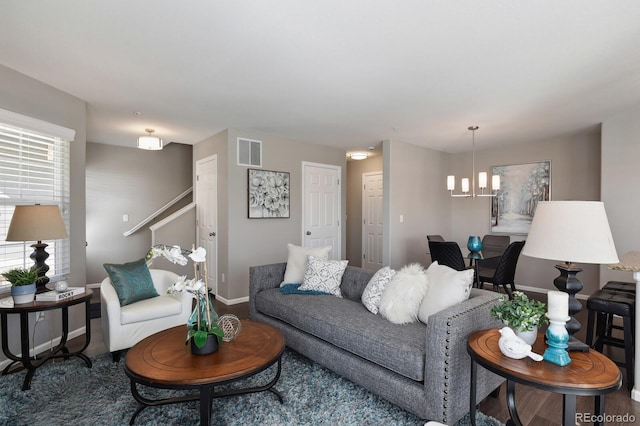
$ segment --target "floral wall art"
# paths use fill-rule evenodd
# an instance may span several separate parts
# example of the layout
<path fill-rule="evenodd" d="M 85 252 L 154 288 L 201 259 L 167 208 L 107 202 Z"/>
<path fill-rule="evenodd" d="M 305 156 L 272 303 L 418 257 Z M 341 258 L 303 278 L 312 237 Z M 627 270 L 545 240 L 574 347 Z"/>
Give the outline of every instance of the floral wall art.
<path fill-rule="evenodd" d="M 248 218 L 289 218 L 290 173 L 286 172 L 269 171 L 265 170 L 248 169 Z"/>

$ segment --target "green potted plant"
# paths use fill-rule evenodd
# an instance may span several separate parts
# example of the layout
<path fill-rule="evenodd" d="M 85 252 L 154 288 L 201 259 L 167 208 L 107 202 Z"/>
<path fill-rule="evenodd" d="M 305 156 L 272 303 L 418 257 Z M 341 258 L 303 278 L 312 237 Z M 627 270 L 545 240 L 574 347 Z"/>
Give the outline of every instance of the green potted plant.
<path fill-rule="evenodd" d="M 36 291 L 36 282 L 38 278 L 38 273 L 37 269 L 29 269 L 15 268 L 1 274 L 2 276 L 10 282 L 12 286 L 11 291 L 15 304 L 19 304 L 32 302 Z"/>
<path fill-rule="evenodd" d="M 511 300 L 507 295 L 500 296 L 499 303 L 491 308 L 490 313 L 492 317 L 503 322 L 507 326 L 513 329 L 515 333 L 529 344 L 533 344 L 537 336 L 538 327 L 548 322 L 546 315 L 546 305 L 542 302 L 530 299 L 523 292 L 515 291 Z"/>

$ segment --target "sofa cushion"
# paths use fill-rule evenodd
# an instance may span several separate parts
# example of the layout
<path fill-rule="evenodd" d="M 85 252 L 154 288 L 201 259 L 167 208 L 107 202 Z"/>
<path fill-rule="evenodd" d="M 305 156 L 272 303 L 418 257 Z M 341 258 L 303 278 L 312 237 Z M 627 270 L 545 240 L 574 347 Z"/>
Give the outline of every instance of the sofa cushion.
<path fill-rule="evenodd" d="M 423 268 L 420 264 L 415 263 L 404 267 L 396 273 L 386 287 L 382 295 L 379 307 L 379 311 L 382 316 L 388 320 L 396 324 L 404 324 L 418 321 L 418 314 L 422 300 L 426 294 L 427 288 L 427 276 Z"/>
<path fill-rule="evenodd" d="M 366 286 L 374 274 L 374 272 L 357 267 L 347 266 L 342 278 L 341 286 L 341 293 L 344 298 L 361 303 L 361 297 Z"/>
<path fill-rule="evenodd" d="M 324 292 L 338 297 L 342 297 L 340 287 L 342 276 L 348 263 L 348 260 L 325 260 L 309 254 L 303 282 L 298 290 L 306 291 L 310 290 Z"/>
<path fill-rule="evenodd" d="M 288 246 L 288 258 L 284 278 L 280 285 L 291 284 L 301 284 L 303 281 L 307 265 L 308 255 L 312 255 L 327 260 L 332 246 L 318 247 L 313 248 L 296 246 L 289 243 Z"/>
<path fill-rule="evenodd" d="M 378 313 L 381 296 L 387 284 L 395 274 L 396 271 L 387 266 L 378 270 L 367 284 L 361 298 L 363 304 L 368 310 L 374 314 Z"/>
<path fill-rule="evenodd" d="M 152 278 L 144 258 L 123 264 L 105 264 L 103 265 L 108 274 L 112 284 L 117 294 L 121 307 L 138 301 L 158 296 L 158 293 L 153 283 Z"/>
<path fill-rule="evenodd" d="M 332 296 L 284 295 L 276 288 L 259 292 L 255 298 L 255 306 L 259 312 L 285 322 L 303 331 L 410 379 L 420 381 L 424 380 L 426 341 L 426 326 L 419 322 L 403 325 L 393 324 L 382 317 L 371 313 L 359 302 Z"/>
<path fill-rule="evenodd" d="M 165 295 L 139 301 L 122 307 L 120 315 L 120 321 L 122 325 L 129 324 L 177 315 L 181 314 L 182 308 L 182 301 L 168 295 Z M 175 325 L 175 320 L 170 319 L 171 326 Z"/>
<path fill-rule="evenodd" d="M 439 311 L 464 301 L 468 299 L 472 287 L 474 275 L 474 269 L 469 269 L 461 271 L 457 271 L 445 265 L 439 265 L 437 261 L 431 264 L 426 272 L 428 284 L 427 287 L 427 292 L 420 306 L 418 316 L 421 322 L 427 323 L 429 316 Z"/>

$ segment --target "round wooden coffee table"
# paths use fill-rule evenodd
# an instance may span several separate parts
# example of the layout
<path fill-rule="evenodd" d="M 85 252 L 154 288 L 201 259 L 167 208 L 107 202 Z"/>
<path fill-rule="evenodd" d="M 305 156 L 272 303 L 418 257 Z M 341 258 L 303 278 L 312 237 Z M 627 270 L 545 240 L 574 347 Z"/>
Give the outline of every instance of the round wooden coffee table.
<path fill-rule="evenodd" d="M 130 424 L 134 423 L 136 418 L 146 407 L 190 401 L 200 401 L 200 425 L 209 425 L 211 416 L 211 407 L 213 398 L 264 391 L 268 390 L 275 394 L 282 404 L 283 398 L 274 387 L 279 378 L 281 370 L 281 357 L 284 350 L 284 338 L 278 330 L 266 324 L 245 320 L 242 324 L 241 331 L 233 341 L 221 343 L 217 352 L 209 355 L 192 355 L 189 344 L 185 346 L 186 326 L 178 326 L 152 335 L 141 341 L 128 351 L 125 360 L 125 372 L 130 379 L 133 397 L 142 405 L 132 416 Z M 256 374 L 277 363 L 278 367 L 275 377 L 264 386 L 220 392 L 214 392 L 214 387 L 236 381 Z M 169 399 L 151 400 L 144 397 L 138 392 L 137 385 L 168 389 L 197 390 L 197 394 L 181 396 Z"/>
<path fill-rule="evenodd" d="M 600 353 L 593 350 L 586 352 L 570 351 L 571 363 L 563 367 L 544 361 L 536 362 L 529 358 L 519 359 L 508 358 L 501 353 L 498 344 L 500 336 L 498 329 L 490 329 L 473 332 L 468 339 L 467 350 L 471 358 L 470 411 L 472 424 L 475 424 L 476 394 L 476 363 L 507 379 L 507 404 L 511 419 L 506 424 L 511 425 L 521 425 L 515 404 L 515 383 L 518 383 L 557 393 L 563 394 L 563 425 L 576 424 L 576 395 L 595 396 L 594 418 L 598 419 L 604 418 L 604 394 L 620 389 L 622 382 L 622 376 L 619 369 L 614 362 Z M 544 334 L 539 333 L 532 352 L 543 354 L 547 346 Z M 594 424 L 603 424 L 596 420 Z"/>

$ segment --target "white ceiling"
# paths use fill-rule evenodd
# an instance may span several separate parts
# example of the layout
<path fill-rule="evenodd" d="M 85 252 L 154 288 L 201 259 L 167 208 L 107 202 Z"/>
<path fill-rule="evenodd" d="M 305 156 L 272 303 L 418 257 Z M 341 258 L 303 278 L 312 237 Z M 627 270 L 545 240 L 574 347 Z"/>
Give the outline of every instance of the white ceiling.
<path fill-rule="evenodd" d="M 351 0 L 310 1 L 288 0 L 251 1 L 177 0 L 0 0 L 0 63 L 88 102 L 87 141 L 135 147 L 136 138 L 149 126 L 167 141 L 193 144 L 226 128 L 242 128 L 345 149 L 363 149 L 389 138 L 450 152 L 470 150 L 469 125 L 478 124 L 477 149 L 539 139 L 589 128 L 623 109 L 640 103 L 640 2 L 633 0 L 604 1 L 566 0 L 517 1 L 513 0 L 412 1 Z"/>

